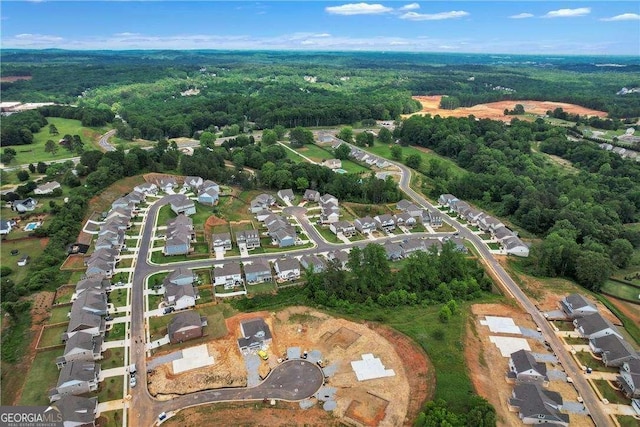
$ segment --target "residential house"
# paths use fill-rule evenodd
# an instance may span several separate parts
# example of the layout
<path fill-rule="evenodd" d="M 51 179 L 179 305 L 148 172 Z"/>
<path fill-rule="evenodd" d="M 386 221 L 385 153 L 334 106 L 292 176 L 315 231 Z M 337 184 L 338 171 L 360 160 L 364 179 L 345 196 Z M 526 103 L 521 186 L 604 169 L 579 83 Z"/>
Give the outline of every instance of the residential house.
<path fill-rule="evenodd" d="M 483 217 L 485 214 L 481 211 L 477 209 L 473 208 L 469 208 L 465 214 L 464 215 L 464 219 L 468 221 L 470 224 L 475 225 L 477 224 L 481 217 Z"/>
<path fill-rule="evenodd" d="M 200 190 L 214 190 L 219 193 L 221 192 L 220 190 L 220 186 L 216 182 L 209 180 L 205 180 L 201 186 L 200 185 Z"/>
<path fill-rule="evenodd" d="M 626 396 L 635 399 L 640 398 L 640 358 L 633 358 L 623 363 L 622 367 L 620 369 L 620 374 L 617 378 L 617 382 Z"/>
<path fill-rule="evenodd" d="M 334 196 L 330 194 L 327 193 L 320 197 L 319 202 L 319 203 L 323 204 L 327 204 L 330 203 L 337 206 L 339 202 L 338 203 L 338 199 Z"/>
<path fill-rule="evenodd" d="M 315 273 L 323 272 L 325 268 L 325 264 L 322 259 L 315 255 L 303 255 L 300 259 L 300 264 L 306 269 L 308 269 Z"/>
<path fill-rule="evenodd" d="M 464 218 L 465 214 L 471 209 L 471 207 L 467 202 L 460 200 L 458 201 L 457 201 L 452 209 L 459 217 Z"/>
<path fill-rule="evenodd" d="M 266 349 L 272 340 L 272 335 L 269 327 L 262 317 L 245 320 L 240 322 L 240 330 L 241 336 L 238 340 L 238 346 L 243 353 L 254 350 Z"/>
<path fill-rule="evenodd" d="M 340 159 L 325 159 L 321 164 L 321 165 L 330 169 L 338 169 L 342 167 L 342 163 Z"/>
<path fill-rule="evenodd" d="M 125 196 L 124 197 L 125 201 L 129 202 L 130 205 L 137 205 L 143 202 L 146 198 L 146 194 L 144 193 L 138 192 L 134 190 Z"/>
<path fill-rule="evenodd" d="M 266 209 L 263 209 L 258 212 L 255 213 L 256 218 L 258 222 L 263 222 L 272 215 L 275 215 L 270 210 Z"/>
<path fill-rule="evenodd" d="M 196 280 L 196 276 L 193 271 L 186 268 L 180 267 L 172 272 L 167 276 L 167 280 L 173 284 L 182 286 L 185 285 L 189 285 L 193 284 Z"/>
<path fill-rule="evenodd" d="M 559 302 L 562 309 L 570 319 L 582 317 L 596 313 L 598 310 L 593 302 L 582 295 L 577 293 L 574 293 L 567 296 Z"/>
<path fill-rule="evenodd" d="M 296 239 L 297 238 L 295 230 L 293 227 L 278 228 L 275 232 L 269 234 L 272 238 L 272 242 L 280 247 L 286 247 L 295 245 Z"/>
<path fill-rule="evenodd" d="M 157 195 L 158 191 L 158 188 L 156 184 L 152 183 L 144 183 L 134 187 L 134 191 L 136 191 L 142 193 L 146 195 Z"/>
<path fill-rule="evenodd" d="M 415 218 L 420 218 L 422 214 L 423 209 L 415 204 L 412 203 L 406 207 L 403 211 L 404 212 Z"/>
<path fill-rule="evenodd" d="M 201 317 L 196 311 L 190 310 L 189 311 L 178 313 L 171 319 L 167 327 L 170 344 L 174 344 L 198 338 L 203 336 L 203 328 L 206 324 L 206 318 Z"/>
<path fill-rule="evenodd" d="M 533 383 L 548 387 L 549 380 L 545 363 L 537 362 L 531 352 L 523 349 L 510 354 L 509 362 L 509 370 L 507 374 L 507 380 L 514 381 L 518 384 L 525 383 Z"/>
<path fill-rule="evenodd" d="M 454 208 L 456 203 L 458 200 L 454 195 L 450 194 L 443 194 L 438 197 L 438 202 L 441 206 L 445 206 L 450 208 Z"/>
<path fill-rule="evenodd" d="M 277 275 L 279 279 L 284 281 L 291 280 L 295 280 L 299 278 L 301 273 L 300 264 L 298 260 L 294 258 L 282 258 L 274 261 L 274 268 Z"/>
<path fill-rule="evenodd" d="M 310 189 L 306 189 L 305 192 L 302 199 L 306 201 L 319 202 L 320 198 L 320 194 L 318 191 Z"/>
<path fill-rule="evenodd" d="M 251 201 L 250 206 L 250 212 L 254 214 L 264 209 L 268 209 L 270 206 L 274 205 L 276 201 L 274 197 L 270 195 L 264 193 L 257 196 Z"/>
<path fill-rule="evenodd" d="M 398 214 L 394 215 L 393 219 L 394 219 L 396 225 L 400 226 L 404 226 L 408 228 L 411 228 L 416 225 L 417 221 L 416 219 L 407 212 L 403 212 Z"/>
<path fill-rule="evenodd" d="M 423 224 L 428 225 L 435 229 L 441 227 L 443 223 L 442 214 L 438 211 L 432 210 L 422 210 L 420 218 Z"/>
<path fill-rule="evenodd" d="M 92 276 L 99 275 L 109 277 L 113 275 L 114 271 L 114 267 L 113 263 L 109 263 L 101 260 L 97 260 L 89 263 L 85 272 L 85 276 Z"/>
<path fill-rule="evenodd" d="M 182 233 L 178 233 L 166 238 L 165 244 L 163 248 L 163 253 L 165 256 L 180 255 L 185 255 L 190 253 L 191 249 L 191 239 L 190 234 Z"/>
<path fill-rule="evenodd" d="M 585 338 L 591 339 L 598 338 L 608 335 L 614 334 L 622 338 L 621 334 L 613 324 L 599 313 L 595 313 L 583 317 L 574 319 L 573 323 L 577 331 Z"/>
<path fill-rule="evenodd" d="M 640 354 L 628 343 L 617 335 L 612 334 L 589 340 L 589 345 L 593 353 L 600 355 L 605 366 L 620 367 L 625 362 L 635 358 L 639 358 Z"/>
<path fill-rule="evenodd" d="M 354 221 L 354 226 L 359 232 L 364 234 L 373 232 L 376 228 L 376 223 L 372 217 L 368 216 L 364 216 L 366 217 L 359 218 Z"/>
<path fill-rule="evenodd" d="M 100 369 L 100 365 L 93 362 L 71 362 L 64 365 L 60 372 L 56 388 L 52 389 L 49 393 L 49 398 L 51 402 L 59 400 L 65 396 L 70 395 L 80 395 L 98 390 Z"/>
<path fill-rule="evenodd" d="M 90 398 L 71 395 L 67 395 L 51 404 L 52 408 L 61 414 L 62 422 L 62 427 L 96 427 L 95 420 L 98 415 L 98 398 L 94 397 Z"/>
<path fill-rule="evenodd" d="M 227 231 L 223 233 L 217 233 L 212 235 L 212 251 L 218 251 L 222 250 L 224 252 L 232 249 L 232 245 L 231 236 Z"/>
<path fill-rule="evenodd" d="M 493 217 L 488 215 L 484 215 L 479 219 L 478 224 L 479 228 L 486 232 L 493 232 L 499 228 L 506 226 L 497 219 Z"/>
<path fill-rule="evenodd" d="M 168 229 L 179 227 L 179 226 L 184 227 L 191 229 L 193 229 L 193 220 L 189 217 L 184 214 L 180 214 L 175 217 L 175 218 L 168 220 L 166 224 Z"/>
<path fill-rule="evenodd" d="M 212 188 L 207 189 L 202 189 L 198 191 L 197 201 L 204 205 L 211 206 L 215 206 L 219 199 L 219 192 Z"/>
<path fill-rule="evenodd" d="M 347 221 L 338 221 L 330 224 L 329 227 L 332 232 L 336 235 L 340 233 L 346 237 L 350 237 L 355 234 L 356 230 L 354 225 Z"/>
<path fill-rule="evenodd" d="M 76 294 L 79 294 L 85 291 L 91 291 L 106 292 L 110 287 L 110 281 L 106 276 L 102 275 L 96 275 L 94 276 L 87 277 L 77 282 L 75 290 Z"/>
<path fill-rule="evenodd" d="M 66 341 L 64 354 L 56 359 L 56 364 L 60 370 L 67 363 L 76 361 L 83 362 L 89 362 L 98 360 L 102 358 L 101 351 L 103 339 L 102 336 L 93 336 L 89 333 L 85 333 L 81 331 L 73 335 Z"/>
<path fill-rule="evenodd" d="M 429 238 L 424 240 L 425 248 L 426 251 L 435 251 L 436 254 L 439 253 L 442 247 L 442 242 L 441 242 L 437 239 L 433 238 Z"/>
<path fill-rule="evenodd" d="M 5 235 L 11 232 L 12 228 L 15 224 L 14 222 L 12 225 L 12 221 L 6 220 L 0 220 L 0 235 Z"/>
<path fill-rule="evenodd" d="M 393 261 L 401 259 L 403 256 L 403 250 L 401 246 L 399 244 L 390 242 L 386 242 L 383 246 L 387 255 L 388 259 Z"/>
<path fill-rule="evenodd" d="M 83 310 L 81 306 L 73 305 L 71 311 L 69 324 L 66 332 L 62 334 L 62 340 L 63 342 L 67 340 L 77 333 L 83 332 L 95 337 L 104 334 L 106 328 L 106 324 L 103 317 Z"/>
<path fill-rule="evenodd" d="M 501 241 L 509 237 L 516 237 L 514 233 L 512 231 L 505 227 L 499 227 L 493 232 L 493 236 L 496 240 Z"/>
<path fill-rule="evenodd" d="M 388 160 L 382 158 L 378 158 L 375 163 L 376 167 L 381 168 L 379 169 L 385 168 L 391 165 L 391 163 L 387 161 Z"/>
<path fill-rule="evenodd" d="M 229 262 L 220 267 L 213 268 L 214 282 L 214 286 L 223 285 L 225 289 L 232 289 L 238 286 L 242 286 L 244 282 L 242 276 L 241 267 L 238 262 Z"/>
<path fill-rule="evenodd" d="M 286 203 L 292 203 L 294 200 L 295 196 L 292 189 L 282 189 L 277 192 L 278 197 Z"/>
<path fill-rule="evenodd" d="M 163 176 L 156 179 L 155 182 L 158 188 L 167 193 L 172 193 L 174 188 L 176 188 L 178 185 L 176 178 L 172 176 Z"/>
<path fill-rule="evenodd" d="M 192 190 L 196 190 L 200 188 L 203 184 L 204 183 L 203 178 L 196 176 L 185 176 L 183 186 L 185 189 Z"/>
<path fill-rule="evenodd" d="M 51 194 L 55 190 L 61 188 L 61 185 L 56 181 L 53 181 L 40 185 L 33 190 L 34 194 L 39 195 Z"/>
<path fill-rule="evenodd" d="M 408 207 L 413 204 L 413 203 L 405 199 L 403 199 L 398 202 L 397 201 L 396 208 L 399 210 L 403 212 L 405 212 Z"/>
<path fill-rule="evenodd" d="M 13 201 L 12 206 L 12 210 L 16 211 L 19 213 L 23 213 L 32 211 L 36 208 L 38 203 L 36 199 L 30 198 L 25 199 Z"/>
<path fill-rule="evenodd" d="M 349 256 L 347 252 L 337 249 L 333 251 L 328 253 L 327 257 L 330 261 L 331 262 L 335 262 L 343 269 L 345 268 L 348 261 Z"/>
<path fill-rule="evenodd" d="M 529 248 L 520 238 L 513 236 L 515 237 L 508 237 L 504 239 L 501 243 L 503 247 L 507 254 L 509 254 L 521 257 L 528 257 L 529 253 Z"/>
<path fill-rule="evenodd" d="M 87 266 L 96 261 L 100 261 L 110 263 L 114 266 L 119 258 L 119 250 L 112 248 L 103 248 L 95 250 L 90 256 L 84 258 L 84 265 Z"/>
<path fill-rule="evenodd" d="M 559 393 L 543 389 L 539 385 L 528 383 L 523 383 L 515 386 L 513 390 L 512 397 L 507 401 L 510 409 L 518 412 L 520 418 L 524 424 L 546 424 L 569 427 L 569 415 L 560 412 L 563 402 L 562 397 Z"/>
<path fill-rule="evenodd" d="M 321 212 L 320 216 L 320 220 L 322 224 L 330 224 L 339 221 L 339 209 L 338 205 L 330 202 L 324 203 L 321 200 L 320 204 Z"/>
<path fill-rule="evenodd" d="M 87 290 L 79 294 L 79 295 L 72 305 L 72 313 L 77 305 L 83 310 L 89 313 L 101 316 L 105 316 L 108 312 L 106 293 L 96 290 Z"/>
<path fill-rule="evenodd" d="M 188 216 L 196 213 L 195 203 L 190 199 L 184 195 L 178 194 L 171 198 L 170 205 L 171 209 L 176 215 L 183 214 Z"/>
<path fill-rule="evenodd" d="M 381 159 L 377 157 L 371 156 L 369 156 L 364 160 L 366 164 L 370 165 L 370 166 L 378 163 Z"/>
<path fill-rule="evenodd" d="M 164 300 L 167 306 L 171 306 L 176 310 L 186 309 L 195 306 L 195 302 L 197 294 L 193 286 L 191 285 L 176 285 L 165 278 L 163 284 L 165 292 L 164 295 Z M 151 308 L 155 309 L 156 307 Z"/>
<path fill-rule="evenodd" d="M 468 253 L 468 250 L 464 243 L 464 240 L 460 238 L 452 238 L 448 240 L 454 245 L 454 250 L 458 252 L 464 253 Z"/>
<path fill-rule="evenodd" d="M 374 220 L 376 223 L 377 228 L 381 230 L 386 232 L 390 232 L 394 230 L 396 225 L 393 217 L 389 214 L 379 215 L 374 217 Z"/>
<path fill-rule="evenodd" d="M 244 246 L 248 250 L 260 247 L 261 243 L 260 240 L 260 236 L 258 230 L 253 229 L 249 230 L 244 230 L 236 232 L 236 242 L 239 248 Z"/>
<path fill-rule="evenodd" d="M 273 280 L 272 274 L 270 266 L 259 261 L 255 261 L 250 264 L 246 264 L 243 266 L 245 275 L 246 283 L 251 284 L 261 283 L 271 281 Z"/>
<path fill-rule="evenodd" d="M 425 243 L 423 239 L 416 238 L 412 239 L 408 239 L 404 241 L 400 244 L 402 251 L 402 257 L 406 257 L 415 252 L 420 251 L 426 251 Z"/>

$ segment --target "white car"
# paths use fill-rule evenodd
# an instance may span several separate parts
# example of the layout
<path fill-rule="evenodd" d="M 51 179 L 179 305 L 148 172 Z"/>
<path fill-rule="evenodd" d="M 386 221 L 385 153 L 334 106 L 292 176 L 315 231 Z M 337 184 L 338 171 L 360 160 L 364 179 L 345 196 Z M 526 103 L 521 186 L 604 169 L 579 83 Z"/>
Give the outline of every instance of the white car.
<path fill-rule="evenodd" d="M 135 376 L 131 376 L 130 379 L 130 387 L 135 387 L 137 383 L 136 377 Z"/>

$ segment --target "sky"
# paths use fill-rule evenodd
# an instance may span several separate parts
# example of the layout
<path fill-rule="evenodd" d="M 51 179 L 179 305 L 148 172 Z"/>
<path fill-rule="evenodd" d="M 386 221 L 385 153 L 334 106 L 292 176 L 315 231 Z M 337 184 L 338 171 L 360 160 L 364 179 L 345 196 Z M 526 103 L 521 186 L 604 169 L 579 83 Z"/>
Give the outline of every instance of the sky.
<path fill-rule="evenodd" d="M 19 1 L 3 0 L 0 4 L 0 48 L 124 49 L 195 49 L 380 51 L 588 55 L 625 55 L 640 56 L 640 1 L 626 1 L 435 1 L 289 1 L 268 0 L 258 1 L 76 1 L 42 0 Z"/>

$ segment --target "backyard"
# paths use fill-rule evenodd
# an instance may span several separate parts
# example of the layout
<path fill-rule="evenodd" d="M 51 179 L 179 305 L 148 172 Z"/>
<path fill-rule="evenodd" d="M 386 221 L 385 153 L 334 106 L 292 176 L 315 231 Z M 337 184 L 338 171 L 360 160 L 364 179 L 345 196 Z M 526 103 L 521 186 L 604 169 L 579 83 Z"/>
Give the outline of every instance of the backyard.
<path fill-rule="evenodd" d="M 595 386 L 602 396 L 603 398 L 607 399 L 610 403 L 617 404 L 628 405 L 631 403 L 629 399 L 624 396 L 621 391 L 613 388 L 609 381 L 605 380 L 592 380 L 591 383 Z"/>
<path fill-rule="evenodd" d="M 106 378 L 104 381 L 100 382 L 97 394 L 98 400 L 100 402 L 105 402 L 113 400 L 122 399 L 123 395 L 124 378 L 122 375 L 118 375 L 118 376 Z"/>
<path fill-rule="evenodd" d="M 44 328 L 40 339 L 39 346 L 40 348 L 58 345 L 62 345 L 62 334 L 66 332 L 68 325 L 68 321 L 66 323 L 54 326 Z"/>
<path fill-rule="evenodd" d="M 636 301 L 640 305 L 640 287 L 636 287 L 615 281 L 611 280 L 607 280 L 603 285 L 601 289 L 603 293 L 609 294 L 615 297 L 632 301 Z"/>
<path fill-rule="evenodd" d="M 49 402 L 47 396 L 47 391 L 56 386 L 60 372 L 57 368 L 55 362 L 57 357 L 62 356 L 64 349 L 56 349 L 37 353 L 30 368 L 26 374 L 26 378 L 23 391 L 19 403 L 21 405 L 47 405 Z"/>

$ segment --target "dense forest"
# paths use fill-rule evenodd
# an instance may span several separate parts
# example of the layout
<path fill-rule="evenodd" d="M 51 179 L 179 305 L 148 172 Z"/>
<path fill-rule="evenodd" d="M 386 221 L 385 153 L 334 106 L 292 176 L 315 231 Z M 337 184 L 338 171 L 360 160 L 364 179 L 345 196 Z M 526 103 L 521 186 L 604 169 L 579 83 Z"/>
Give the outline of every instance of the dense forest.
<path fill-rule="evenodd" d="M 430 192 L 435 198 L 439 193 L 449 192 L 511 221 L 534 236 L 544 237 L 541 243 L 534 245 L 529 261 L 536 274 L 572 277 L 585 287 L 597 291 L 614 269 L 627 267 L 634 248 L 640 247 L 640 233 L 622 226 L 640 220 L 640 164 L 599 148 L 594 144 L 570 140 L 565 136 L 566 129 L 550 126 L 540 119 L 534 122 L 529 122 L 513 119 L 510 124 L 487 120 L 414 116 L 404 122 L 395 132 L 403 144 L 427 147 L 444 156 L 451 158 L 469 173 L 457 177 L 444 168 L 433 168 L 426 173 L 432 181 Z M 570 171 L 551 164 L 542 154 L 535 152 L 534 147 L 545 153 L 553 154 L 569 160 L 573 166 Z"/>

